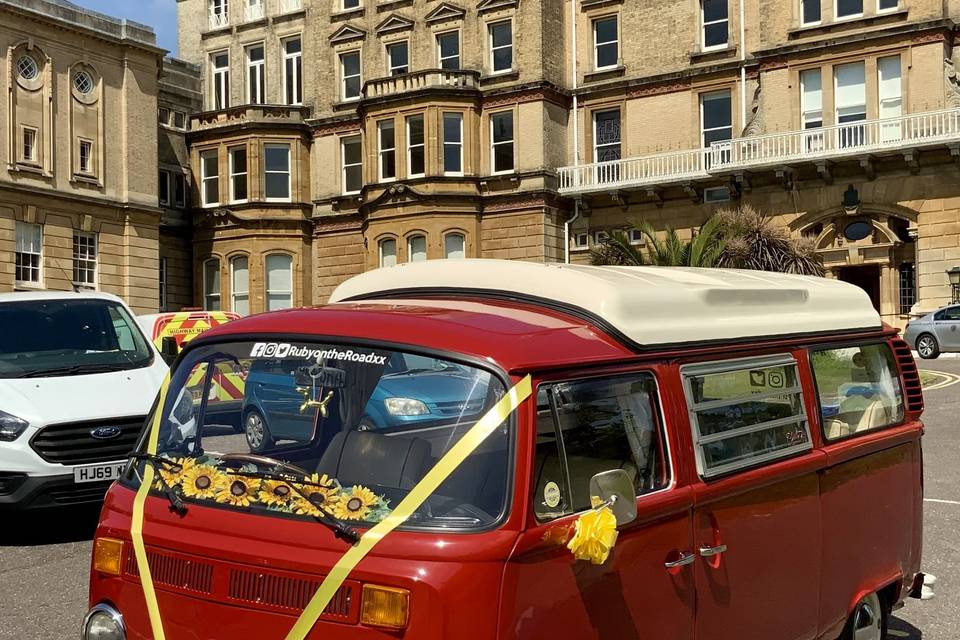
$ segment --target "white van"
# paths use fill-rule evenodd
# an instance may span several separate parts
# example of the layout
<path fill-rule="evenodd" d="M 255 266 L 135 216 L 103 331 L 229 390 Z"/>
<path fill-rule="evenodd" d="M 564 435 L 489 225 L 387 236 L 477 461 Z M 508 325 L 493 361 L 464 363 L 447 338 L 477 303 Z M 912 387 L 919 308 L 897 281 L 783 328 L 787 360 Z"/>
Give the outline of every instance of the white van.
<path fill-rule="evenodd" d="M 31 292 L 0 294 L 0 509 L 49 507 L 101 501 L 110 483 L 120 475 L 168 367 L 138 326 L 130 309 L 116 296 L 101 293 Z"/>

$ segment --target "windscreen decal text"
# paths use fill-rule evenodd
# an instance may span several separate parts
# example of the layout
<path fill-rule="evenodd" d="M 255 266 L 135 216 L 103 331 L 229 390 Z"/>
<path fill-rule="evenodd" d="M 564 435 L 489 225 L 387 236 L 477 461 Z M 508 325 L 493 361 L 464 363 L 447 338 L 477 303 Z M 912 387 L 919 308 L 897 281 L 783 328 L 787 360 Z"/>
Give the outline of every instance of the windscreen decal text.
<path fill-rule="evenodd" d="M 326 360 L 348 361 L 382 366 L 386 365 L 388 356 L 374 353 L 365 353 L 348 349 L 344 350 L 335 348 L 321 349 L 292 345 L 288 343 L 254 343 L 250 356 L 254 358 L 301 358 L 319 363 Z"/>

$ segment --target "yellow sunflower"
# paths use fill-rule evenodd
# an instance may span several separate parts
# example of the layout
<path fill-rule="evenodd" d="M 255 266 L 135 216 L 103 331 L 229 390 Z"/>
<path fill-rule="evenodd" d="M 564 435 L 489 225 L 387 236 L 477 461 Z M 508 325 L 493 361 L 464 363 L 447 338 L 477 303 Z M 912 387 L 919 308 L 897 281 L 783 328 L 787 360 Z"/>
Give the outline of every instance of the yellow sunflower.
<path fill-rule="evenodd" d="M 215 497 L 220 488 L 222 474 L 214 467 L 194 464 L 180 475 L 179 483 L 185 496 L 193 498 L 210 499 Z"/>
<path fill-rule="evenodd" d="M 334 508 L 334 514 L 338 519 L 347 520 L 363 520 L 367 518 L 372 508 L 376 506 L 380 499 L 372 491 L 365 487 L 358 485 L 352 488 L 349 492 L 344 492 L 340 497 Z"/>
<path fill-rule="evenodd" d="M 297 484 L 302 493 L 309 497 L 309 501 L 302 495 L 298 493 L 294 500 L 294 510 L 296 514 L 304 515 L 319 516 L 321 508 L 328 512 L 333 510 L 339 498 L 339 489 L 336 483 L 326 475 L 313 474 L 304 480 L 310 484 Z"/>
<path fill-rule="evenodd" d="M 289 484 L 283 481 L 271 480 L 264 480 L 261 485 L 258 495 L 259 502 L 269 506 L 276 506 L 281 507 L 291 505 L 299 495 L 291 488 Z"/>
<path fill-rule="evenodd" d="M 221 479 L 219 485 L 220 490 L 216 497 L 216 501 L 220 503 L 236 506 L 247 507 L 252 503 L 256 501 L 258 491 L 256 479 L 226 474 Z"/>
<path fill-rule="evenodd" d="M 174 464 L 166 465 L 158 465 L 160 476 L 172 487 L 181 483 L 186 472 L 195 467 L 197 463 L 195 458 L 187 457 L 175 458 L 169 461 Z"/>

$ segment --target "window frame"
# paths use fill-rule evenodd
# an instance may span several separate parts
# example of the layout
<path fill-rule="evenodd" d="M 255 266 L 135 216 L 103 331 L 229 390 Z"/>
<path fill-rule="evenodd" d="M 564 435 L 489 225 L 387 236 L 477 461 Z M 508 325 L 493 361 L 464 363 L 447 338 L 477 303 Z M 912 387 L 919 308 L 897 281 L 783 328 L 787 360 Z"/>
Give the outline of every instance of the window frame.
<path fill-rule="evenodd" d="M 620 17 L 618 13 L 592 18 L 591 25 L 593 52 L 593 71 L 601 71 L 615 69 L 619 66 L 621 57 L 620 40 Z M 601 42 L 598 41 L 598 24 L 611 20 L 615 22 L 616 37 L 614 40 Z M 613 64 L 600 66 L 599 62 L 599 52 L 601 46 L 608 46 L 611 44 L 615 45 L 617 54 L 616 60 Z"/>
<path fill-rule="evenodd" d="M 72 244 L 72 285 L 93 289 L 98 288 L 99 262 L 99 243 L 98 234 L 94 232 L 88 232 L 74 229 Z M 78 244 L 81 239 L 92 241 L 92 248 L 88 245 L 88 253 L 83 255 Z M 75 276 L 85 271 L 91 274 L 91 281 L 80 280 Z M 92 263 L 92 268 L 88 266 L 81 266 L 81 263 Z"/>
<path fill-rule="evenodd" d="M 466 235 L 464 232 L 457 230 L 452 230 L 443 234 L 443 243 L 444 259 L 451 260 L 467 259 L 467 250 Z M 448 239 L 455 236 L 461 239 L 462 246 L 461 250 L 463 254 L 463 258 L 451 258 L 449 248 L 447 245 Z"/>
<path fill-rule="evenodd" d="M 167 307 L 168 293 L 168 258 L 163 256 L 159 257 L 158 278 L 158 303 L 160 312 L 165 312 Z"/>
<path fill-rule="evenodd" d="M 722 50 L 730 47 L 730 4 L 729 0 L 724 0 L 727 11 L 726 18 L 719 20 L 714 20 L 707 22 L 705 18 L 705 10 L 704 3 L 708 0 L 700 0 L 699 12 L 700 24 L 700 37 L 701 51 L 705 52 Z M 706 45 L 706 31 L 708 26 L 721 23 L 726 23 L 726 38 L 724 42 L 716 45 Z"/>
<path fill-rule="evenodd" d="M 701 149 L 709 149 L 715 144 L 721 144 L 734 139 L 734 112 L 733 91 L 728 88 L 704 92 L 699 94 L 699 106 L 700 116 L 699 120 L 700 130 L 700 145 Z M 730 124 L 725 126 L 707 128 L 705 125 L 706 103 L 712 100 L 720 99 L 720 95 L 724 95 L 730 103 L 730 109 L 728 113 Z M 723 130 L 724 129 L 730 129 L 730 137 L 725 139 L 712 142 L 708 146 L 706 143 L 706 133 L 710 132 Z"/>
<path fill-rule="evenodd" d="M 823 69 L 820 67 L 813 67 L 800 70 L 798 74 L 798 80 L 800 87 L 800 104 L 801 128 L 805 131 L 823 128 L 824 124 L 823 119 Z M 807 97 L 808 93 L 806 89 L 808 82 L 807 78 L 814 73 L 818 76 L 820 99 L 820 104 L 819 109 L 810 109 L 807 103 Z M 819 120 L 808 119 L 809 115 L 819 113 Z M 807 125 L 819 122 L 818 126 L 809 126 Z"/>
<path fill-rule="evenodd" d="M 78 159 L 77 172 L 82 175 L 87 176 L 91 176 L 95 173 L 93 169 L 94 161 L 94 144 L 92 140 L 85 138 L 78 138 Z M 84 149 L 85 145 L 87 149 L 86 156 L 86 162 L 84 162 Z"/>
<path fill-rule="evenodd" d="M 428 254 L 428 243 L 426 234 L 418 232 L 419 233 L 414 233 L 407 237 L 407 263 L 420 262 L 425 262 L 429 259 Z M 423 243 L 423 259 L 414 261 L 413 256 L 413 242 L 418 239 L 422 239 Z"/>
<path fill-rule="evenodd" d="M 158 171 L 158 204 L 162 207 L 169 207 L 171 202 L 170 191 L 171 180 L 170 171 L 166 169 L 160 168 Z M 165 186 L 166 196 L 165 198 L 163 194 Z"/>
<path fill-rule="evenodd" d="M 860 0 L 860 12 L 851 14 L 840 15 L 840 4 L 841 0 L 834 0 L 834 19 L 838 21 L 855 20 L 864 16 L 865 8 L 864 4 L 865 0 Z"/>
<path fill-rule="evenodd" d="M 668 429 L 661 381 L 656 369 L 648 367 L 621 369 L 587 373 L 583 372 L 574 373 L 567 377 L 551 377 L 536 381 L 531 399 L 535 404 L 541 390 L 561 384 L 572 384 L 615 378 L 650 376 L 656 394 L 651 404 L 656 408 L 657 425 L 661 438 L 664 469 L 667 477 L 664 486 L 653 491 L 636 495 L 638 500 L 646 500 L 650 497 L 672 491 L 676 486 L 678 477 Z M 566 449 L 555 406 L 551 401 L 550 409 L 564 480 L 572 494 Z M 544 518 L 536 514 L 535 501 L 539 496 L 535 496 L 531 503 L 531 510 L 538 525 L 542 525 L 562 519 L 575 517 L 590 510 L 590 508 L 575 511 L 573 505 L 570 512 Z M 536 482 L 531 490 L 537 491 Z"/>
<path fill-rule="evenodd" d="M 208 311 L 215 311 L 222 310 L 222 266 L 220 257 L 216 256 L 210 256 L 201 262 L 202 304 L 203 310 Z M 216 271 L 220 286 L 217 290 L 213 291 L 208 287 L 208 272 L 207 265 L 211 263 L 216 263 Z M 213 309 L 208 304 L 211 299 L 216 299 L 218 309 Z"/>
<path fill-rule="evenodd" d="M 898 311 L 901 316 L 909 316 L 910 310 L 917 302 L 917 291 L 918 293 L 916 262 L 911 262 L 907 261 L 902 263 L 897 267 L 898 277 Z M 907 299 L 911 300 L 910 304 L 904 304 Z M 906 283 L 910 286 L 905 287 Z"/>
<path fill-rule="evenodd" d="M 894 6 L 885 8 L 881 7 L 883 0 L 877 0 L 876 9 L 876 14 L 885 14 L 889 13 L 894 12 L 900 9 L 900 0 L 895 0 Z"/>
<path fill-rule="evenodd" d="M 245 297 L 247 309 L 247 316 L 250 312 L 250 255 L 243 253 L 232 256 L 229 260 L 230 291 L 231 311 L 238 314 L 237 308 L 237 301 L 238 297 Z M 245 291 L 238 291 L 236 287 L 236 262 L 240 260 L 246 260 L 247 283 L 247 287 Z"/>
<path fill-rule="evenodd" d="M 14 251 L 15 283 L 15 288 L 42 288 L 44 284 L 44 230 L 42 224 L 17 220 L 15 224 Z M 21 254 L 31 256 L 37 256 L 37 267 L 30 266 L 25 268 L 32 270 L 36 269 L 37 276 L 37 280 L 22 280 L 16 278 L 16 271 L 18 267 L 18 258 Z M 18 248 L 20 244 L 19 239 L 21 229 L 26 227 L 35 228 L 39 231 L 39 252 L 31 251 L 22 251 Z"/>
<path fill-rule="evenodd" d="M 801 364 L 791 351 L 771 354 L 749 356 L 742 358 L 700 361 L 682 365 L 679 370 L 687 411 L 698 476 L 705 481 L 726 477 L 748 470 L 767 466 L 810 452 L 814 446 L 807 401 L 803 387 Z M 696 377 L 766 368 L 779 366 L 793 367 L 796 375 L 796 386 L 774 390 L 739 398 L 727 398 L 725 402 L 717 401 L 720 406 L 731 405 L 752 398 L 758 399 L 789 393 L 797 396 L 801 414 L 780 419 L 728 430 L 721 433 L 722 438 L 711 438 L 709 442 L 703 443 L 697 413 L 697 407 L 711 402 L 695 403 L 691 378 Z M 711 469 L 706 469 L 703 453 L 703 445 L 773 428 L 782 422 L 786 425 L 802 423 L 806 436 L 805 442 L 741 460 L 718 465 Z"/>
<path fill-rule="evenodd" d="M 440 115 L 441 127 L 441 162 L 444 176 L 464 176 L 464 113 L 461 111 L 442 111 Z M 447 170 L 445 161 L 446 155 L 446 149 L 448 145 L 457 145 L 459 152 L 459 170 L 455 171 L 451 171 Z M 459 125 L 459 138 L 458 142 L 446 142 L 446 124 L 448 115 L 453 116 L 457 116 Z"/>
<path fill-rule="evenodd" d="M 360 193 L 363 188 L 363 141 L 360 133 L 356 133 L 339 137 L 340 149 L 341 181 L 341 191 L 343 195 L 351 195 Z M 357 163 L 347 163 L 346 158 L 345 144 L 356 142 L 360 147 L 360 161 Z M 348 189 L 347 168 L 360 166 L 360 180 L 357 190 L 352 190 Z"/>
<path fill-rule="evenodd" d="M 590 236 L 589 232 L 576 232 L 571 235 L 571 249 L 577 251 L 582 251 L 590 248 Z M 580 242 L 581 238 L 584 239 L 582 243 Z"/>
<path fill-rule="evenodd" d="M 294 162 L 293 146 L 287 142 L 265 142 L 263 145 L 263 163 L 262 167 L 264 183 L 263 198 L 265 202 L 284 203 L 288 203 L 293 201 L 293 190 L 292 177 Z M 268 174 L 276 174 L 280 175 L 285 174 L 287 178 L 287 195 L 282 197 L 272 197 L 268 195 L 267 182 L 267 178 Z M 282 149 L 286 150 L 287 158 L 287 168 L 285 172 L 281 171 L 272 171 L 267 169 L 267 149 Z"/>
<path fill-rule="evenodd" d="M 820 0 L 800 0 L 799 5 L 799 21 L 801 26 L 814 26 L 822 24 L 823 18 Z M 813 21 L 807 21 L 805 15 L 805 7 L 808 2 L 816 3 L 817 11 L 817 20 Z"/>
<path fill-rule="evenodd" d="M 205 208 L 219 206 L 220 202 L 219 165 L 219 148 L 200 151 L 200 161 L 201 181 L 200 186 L 201 206 Z M 216 201 L 207 201 L 207 183 L 215 181 L 217 189 L 217 197 Z M 210 157 L 216 157 L 217 172 L 212 175 L 207 175 L 206 170 L 207 169 L 205 160 Z"/>
<path fill-rule="evenodd" d="M 398 252 L 398 238 L 391 236 L 381 238 L 377 241 L 378 251 L 378 264 L 379 268 L 385 268 L 384 261 L 384 243 L 393 242 L 394 250 L 393 256 L 394 260 L 394 264 L 388 266 L 392 267 L 400 264 Z"/>
<path fill-rule="evenodd" d="M 38 155 L 38 148 L 39 132 L 38 128 L 24 125 L 20 125 L 21 132 L 19 138 L 19 161 L 23 163 L 34 165 L 39 164 Z M 30 140 L 29 148 L 31 153 L 26 154 L 28 135 Z"/>
<path fill-rule="evenodd" d="M 417 178 L 425 176 L 426 168 L 426 123 L 425 114 L 420 113 L 408 115 L 404 119 L 406 148 L 406 174 L 408 178 Z M 420 143 L 414 144 L 410 143 L 412 138 L 410 125 L 411 121 L 419 118 L 421 125 L 421 132 L 422 138 Z M 423 172 L 417 173 L 412 172 L 412 153 L 416 147 L 422 155 Z"/>
<path fill-rule="evenodd" d="M 623 143 L 623 112 L 619 105 L 607 108 L 606 107 L 595 109 L 591 112 L 591 124 L 592 138 L 591 142 L 593 158 L 594 162 L 607 162 L 612 163 L 622 161 Z M 616 112 L 619 125 L 619 135 L 617 143 L 610 142 L 598 143 L 599 137 L 597 127 L 598 116 Z M 605 148 L 617 146 L 619 158 L 611 160 L 600 160 L 599 154 L 601 147 Z"/>
<path fill-rule="evenodd" d="M 491 175 L 498 175 L 514 173 L 516 169 L 516 130 L 514 112 L 511 108 L 507 110 L 489 113 L 490 141 L 490 171 Z M 509 116 L 510 120 L 511 136 L 509 140 L 496 141 L 494 119 L 500 116 Z M 497 147 L 509 145 L 510 151 L 510 167 L 505 169 L 498 169 L 496 163 L 496 155 Z"/>
<path fill-rule="evenodd" d="M 442 31 L 435 33 L 435 42 L 438 68 L 445 71 L 457 71 L 462 69 L 462 40 L 459 28 L 455 29 Z M 457 43 L 457 51 L 455 55 L 448 56 L 444 57 L 442 51 L 441 39 L 455 34 Z M 445 67 L 443 61 L 456 58 L 456 67 Z"/>
<path fill-rule="evenodd" d="M 490 75 L 506 74 L 512 72 L 514 68 L 514 35 L 513 22 L 512 18 L 506 18 L 508 19 L 492 21 L 487 24 Z M 507 25 L 510 35 L 510 43 L 506 45 L 495 46 L 494 42 L 494 29 Z M 496 69 L 496 52 L 503 49 L 509 49 L 510 53 L 510 66 L 504 69 Z"/>
<path fill-rule="evenodd" d="M 261 105 L 266 103 L 266 48 L 263 42 L 247 45 L 244 49 L 244 55 L 246 63 L 245 86 L 247 103 Z M 251 53 L 258 48 L 263 56 L 258 60 L 251 60 Z M 256 88 L 254 85 L 252 75 L 256 75 Z M 253 95 L 255 87 L 257 96 Z"/>
<path fill-rule="evenodd" d="M 353 49 L 348 51 L 338 52 L 338 56 L 340 79 L 340 98 L 342 102 L 355 101 L 360 99 L 363 93 L 362 54 L 360 49 Z M 344 59 L 351 56 L 356 56 L 358 62 L 357 66 L 358 70 L 356 74 L 346 75 Z M 356 96 L 347 96 L 347 81 L 353 78 L 357 78 L 358 82 L 358 89 Z"/>
<path fill-rule="evenodd" d="M 280 42 L 282 57 L 282 92 L 283 104 L 291 106 L 299 106 L 303 104 L 303 39 L 300 33 L 282 38 Z M 293 53 L 288 52 L 288 44 L 294 41 L 300 41 L 300 50 Z M 288 77 L 287 64 L 292 61 L 292 77 Z M 296 93 L 292 97 L 290 94 L 291 84 Z"/>
<path fill-rule="evenodd" d="M 228 203 L 235 204 L 245 203 L 249 201 L 250 192 L 249 167 L 249 155 L 248 148 L 246 144 L 227 147 L 228 161 Z M 244 172 L 236 172 L 234 164 L 234 152 L 242 151 L 244 154 Z M 235 188 L 235 179 L 241 177 L 244 179 L 244 190 L 247 196 L 243 198 L 237 198 Z"/>
<path fill-rule="evenodd" d="M 819 433 L 824 445 L 830 445 L 861 437 L 868 434 L 876 434 L 905 424 L 908 420 L 907 395 L 896 354 L 892 346 L 888 341 L 881 338 L 857 341 L 851 340 L 820 344 L 805 349 L 809 372 L 813 383 L 819 427 Z M 892 366 L 892 372 L 897 382 L 903 415 L 900 420 L 881 427 L 848 434 L 837 438 L 829 439 L 826 434 L 820 389 L 812 357 L 814 352 L 873 346 L 882 345 L 888 349 Z"/>
<path fill-rule="evenodd" d="M 211 89 L 210 98 L 212 109 L 218 111 L 227 109 L 231 107 L 230 88 L 230 57 L 229 50 L 222 50 L 209 53 L 211 76 Z M 226 56 L 226 65 L 222 67 L 216 66 L 216 60 L 221 56 Z M 222 103 L 217 100 L 217 94 L 218 88 L 223 99 Z"/>
<path fill-rule="evenodd" d="M 174 208 L 182 209 L 186 207 L 186 200 L 187 186 L 186 175 L 181 172 L 173 172 L 173 182 L 174 186 L 173 193 Z"/>
<path fill-rule="evenodd" d="M 384 48 L 387 65 L 388 76 L 392 77 L 405 74 L 410 73 L 410 42 L 406 38 L 385 43 Z M 394 62 L 392 52 L 396 47 L 405 47 L 406 51 L 405 61 L 403 65 L 394 66 Z M 396 69 L 403 69 L 403 71 L 397 72 Z"/>

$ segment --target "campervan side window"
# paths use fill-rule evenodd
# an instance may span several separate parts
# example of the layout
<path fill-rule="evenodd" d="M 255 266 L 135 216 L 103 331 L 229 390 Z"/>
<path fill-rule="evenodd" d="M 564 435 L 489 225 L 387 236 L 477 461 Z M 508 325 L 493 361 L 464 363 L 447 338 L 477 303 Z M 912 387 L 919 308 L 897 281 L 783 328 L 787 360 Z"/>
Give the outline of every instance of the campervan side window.
<path fill-rule="evenodd" d="M 904 404 L 902 391 L 893 354 L 886 343 L 816 350 L 811 352 L 810 357 L 818 392 L 822 424 L 825 438 L 830 441 L 871 431 L 900 423 L 904 418 Z"/>
<path fill-rule="evenodd" d="M 624 469 L 633 480 L 638 495 L 666 488 L 670 481 L 669 464 L 657 397 L 656 381 L 650 373 L 635 373 L 542 385 L 538 391 L 538 412 L 534 502 L 537 518 L 545 520 L 590 508 L 589 483 L 595 474 L 615 469 Z"/>
<path fill-rule="evenodd" d="M 701 477 L 708 478 L 780 459 L 811 448 L 812 444 L 795 359 L 786 354 L 777 356 L 723 361 L 685 366 L 681 368 L 693 433 L 698 469 Z"/>

